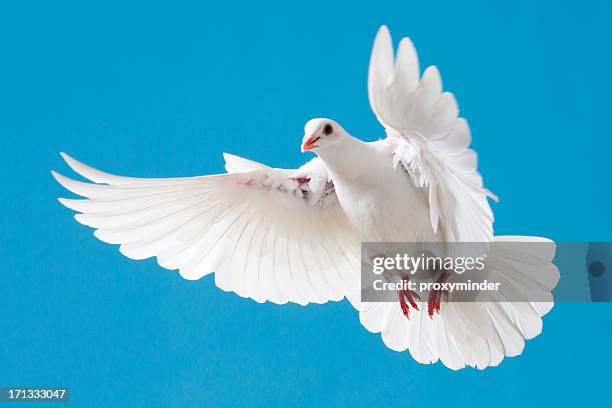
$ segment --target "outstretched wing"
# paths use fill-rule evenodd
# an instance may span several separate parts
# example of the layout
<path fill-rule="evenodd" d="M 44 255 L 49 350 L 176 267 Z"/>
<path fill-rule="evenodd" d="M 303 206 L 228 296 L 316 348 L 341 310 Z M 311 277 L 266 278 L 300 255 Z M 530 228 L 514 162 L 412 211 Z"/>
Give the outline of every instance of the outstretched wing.
<path fill-rule="evenodd" d="M 420 78 L 418 58 L 413 45 L 408 38 L 402 38 L 395 58 L 389 30 L 384 25 L 378 32 L 372 52 L 369 71 L 368 90 L 371 107 L 388 134 L 387 142 L 394 144 L 394 167 L 399 164 L 405 168 L 415 186 L 425 189 L 429 198 L 431 222 L 435 232 L 440 222 L 447 241 L 483 242 L 493 240 L 493 215 L 486 197 L 498 199 L 483 187 L 482 177 L 477 170 L 477 157 L 475 152 L 469 148 L 471 138 L 467 120 L 458 117 L 458 108 L 454 96 L 448 92 L 443 92 L 439 73 L 435 66 L 428 67 Z"/>
<path fill-rule="evenodd" d="M 58 199 L 63 205 L 80 213 L 75 216 L 78 222 L 96 229 L 94 235 L 105 243 L 120 244 L 120 252 L 132 259 L 143 259 L 155 256 L 162 267 L 179 270 L 182 278 L 198 279 L 214 271 L 216 285 L 222 289 L 262 302 L 269 300 L 275 303 L 295 302 L 304 305 L 310 302 L 321 303 L 331 300 L 340 300 L 347 295 L 350 284 L 358 283 L 359 242 L 337 201 L 333 186 L 321 161 L 316 159 L 295 170 L 276 169 L 232 155 L 225 154 L 227 174 L 184 178 L 147 179 L 116 176 L 96 170 L 62 153 L 69 167 L 95 184 L 76 181 L 53 172 L 54 177 L 62 186 L 85 199 Z"/>

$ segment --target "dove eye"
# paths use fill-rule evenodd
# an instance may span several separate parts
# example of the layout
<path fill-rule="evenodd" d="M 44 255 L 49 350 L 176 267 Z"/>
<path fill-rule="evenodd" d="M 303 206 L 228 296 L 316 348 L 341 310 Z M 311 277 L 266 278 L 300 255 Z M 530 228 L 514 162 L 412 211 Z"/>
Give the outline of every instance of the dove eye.
<path fill-rule="evenodd" d="M 329 135 L 333 133 L 333 126 L 331 124 L 327 123 L 323 128 L 323 134 L 325 135 Z"/>

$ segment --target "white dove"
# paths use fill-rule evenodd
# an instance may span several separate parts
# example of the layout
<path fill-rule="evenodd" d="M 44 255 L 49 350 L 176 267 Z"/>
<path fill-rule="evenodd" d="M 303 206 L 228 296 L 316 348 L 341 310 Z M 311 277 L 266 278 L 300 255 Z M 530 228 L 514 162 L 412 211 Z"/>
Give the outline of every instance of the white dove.
<path fill-rule="evenodd" d="M 521 354 L 525 341 L 541 333 L 543 316 L 552 308 L 552 295 L 543 302 L 444 302 L 438 297 L 425 303 L 399 292 L 398 302 L 360 302 L 360 242 L 452 242 L 529 241 L 550 243 L 535 248 L 521 264 L 523 276 L 543 286 L 549 295 L 560 275 L 551 262 L 556 247 L 549 239 L 529 237 L 493 237 L 493 215 L 486 197 L 497 198 L 484 188 L 477 166 L 476 153 L 469 148 L 471 137 L 466 120 L 459 117 L 457 103 L 451 93 L 443 92 L 439 72 L 433 65 L 420 74 L 416 52 L 409 38 L 402 39 L 395 57 L 388 29 L 384 25 L 377 33 L 370 62 L 368 86 L 370 104 L 388 137 L 368 144 L 352 136 L 333 120 L 320 118 L 307 121 L 301 151 L 312 151 L 318 156 L 297 169 L 278 169 L 225 153 L 226 174 L 195 177 L 150 179 L 115 176 L 92 168 L 62 153 L 70 168 L 96 184 L 76 181 L 51 172 L 62 186 L 85 199 L 58 199 L 65 206 L 78 212 L 76 221 L 96 229 L 94 235 L 105 243 L 120 244 L 120 252 L 132 259 L 155 257 L 162 268 L 177 269 L 182 277 L 194 280 L 214 272 L 216 286 L 260 302 L 322 303 L 347 297 L 359 311 L 362 324 L 371 332 L 380 332 L 386 345 L 396 351 L 408 350 L 419 363 L 441 362 L 455 370 L 467 366 L 482 368 L 499 364 L 504 357 Z M 488 259 L 490 272 L 504 275 L 504 263 Z"/>

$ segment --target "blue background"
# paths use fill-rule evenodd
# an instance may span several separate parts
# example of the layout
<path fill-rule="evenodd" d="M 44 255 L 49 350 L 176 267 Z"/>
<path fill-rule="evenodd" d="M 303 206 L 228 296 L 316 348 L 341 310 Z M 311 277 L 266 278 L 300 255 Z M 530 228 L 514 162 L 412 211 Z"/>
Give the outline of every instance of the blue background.
<path fill-rule="evenodd" d="M 364 4 L 353 2 L 183 2 L 14 2 L 0 7 L 0 135 L 2 142 L 0 220 L 0 385 L 65 385 L 72 389 L 72 406 L 260 405 L 503 406 L 559 406 L 610 402 L 612 310 L 609 304 L 560 304 L 545 318 L 544 333 L 528 343 L 523 355 L 481 372 L 469 369 L 454 373 L 440 365 L 420 366 L 410 356 L 388 350 L 377 335 L 368 334 L 347 302 L 313 306 L 259 304 L 216 289 L 211 276 L 191 283 L 149 261 L 133 262 L 121 256 L 116 248 L 99 242 L 54 199 L 67 194 L 50 177 L 51 168 L 70 174 L 57 153 L 63 150 L 92 165 L 119 174 L 153 177 L 209 174 L 223 171 L 222 150 L 242 155 L 279 167 L 297 166 L 308 158 L 298 152 L 305 122 L 313 116 L 333 117 L 355 135 L 371 141 L 384 135 L 367 105 L 366 72 L 372 40 L 379 24 L 388 24 L 396 39 L 410 35 L 417 47 L 423 67 L 434 63 L 440 68 L 446 89 L 454 92 L 471 126 L 485 182 L 503 201 L 495 206 L 497 234 L 543 235 L 560 241 L 612 241 L 610 156 L 611 8 L 606 1 L 379 1 Z"/>

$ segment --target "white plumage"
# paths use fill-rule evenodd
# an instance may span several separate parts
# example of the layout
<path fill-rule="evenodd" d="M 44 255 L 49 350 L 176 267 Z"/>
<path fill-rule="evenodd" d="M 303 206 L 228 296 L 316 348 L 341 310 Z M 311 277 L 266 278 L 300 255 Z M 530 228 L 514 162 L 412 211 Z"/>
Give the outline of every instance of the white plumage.
<path fill-rule="evenodd" d="M 60 185 L 85 199 L 59 199 L 62 204 L 78 212 L 76 220 L 95 229 L 95 236 L 106 243 L 119 244 L 121 253 L 134 260 L 155 257 L 162 267 L 178 270 L 182 277 L 193 280 L 215 271 L 215 282 L 220 288 L 262 302 L 309 304 L 348 298 L 359 311 L 362 324 L 371 332 L 380 333 L 385 344 L 395 351 L 408 350 L 421 364 L 440 361 L 454 370 L 468 365 L 480 368 L 499 364 L 503 357 L 521 354 L 525 340 L 541 333 L 541 316 L 552 308 L 552 296 L 539 303 L 502 301 L 498 302 L 463 303 L 445 302 L 437 316 L 430 319 L 424 303 L 406 319 L 398 303 L 360 303 L 360 242 L 488 242 L 531 241 L 543 243 L 527 254 L 508 247 L 506 252 L 492 253 L 486 264 L 488 273 L 522 288 L 535 282 L 549 294 L 560 277 L 552 262 L 555 244 L 540 237 L 493 237 L 493 215 L 486 197 L 497 198 L 483 187 L 475 152 L 469 148 L 471 137 L 467 121 L 459 116 L 454 95 L 443 91 L 438 69 L 429 66 L 421 78 L 416 51 L 408 38 L 401 40 L 396 57 L 388 30 L 383 25 L 376 36 L 370 63 L 368 90 L 371 107 L 388 134 L 386 139 L 368 144 L 351 136 L 337 123 L 328 119 L 313 119 L 306 124 L 302 150 L 311 150 L 319 156 L 297 169 L 278 169 L 225 153 L 227 174 L 186 178 L 156 179 L 121 177 L 98 171 L 62 153 L 69 166 L 94 184 L 72 180 L 53 172 Z M 522 282 L 511 276 L 511 270 L 521 270 Z"/>

